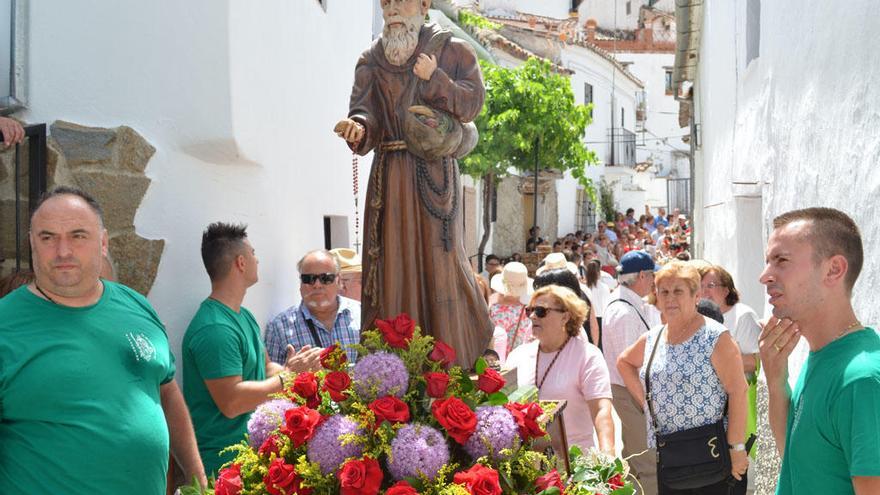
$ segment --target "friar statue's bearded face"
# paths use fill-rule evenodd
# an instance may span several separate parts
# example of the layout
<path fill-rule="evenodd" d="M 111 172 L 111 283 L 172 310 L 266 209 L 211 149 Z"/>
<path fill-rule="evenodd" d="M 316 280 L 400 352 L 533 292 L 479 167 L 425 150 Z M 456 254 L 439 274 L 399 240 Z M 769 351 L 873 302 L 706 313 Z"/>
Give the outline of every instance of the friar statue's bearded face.
<path fill-rule="evenodd" d="M 394 65 L 402 65 L 412 56 L 418 43 L 420 29 L 424 22 L 429 0 L 382 0 L 381 5 L 383 10 L 384 24 L 382 42 L 386 59 Z"/>

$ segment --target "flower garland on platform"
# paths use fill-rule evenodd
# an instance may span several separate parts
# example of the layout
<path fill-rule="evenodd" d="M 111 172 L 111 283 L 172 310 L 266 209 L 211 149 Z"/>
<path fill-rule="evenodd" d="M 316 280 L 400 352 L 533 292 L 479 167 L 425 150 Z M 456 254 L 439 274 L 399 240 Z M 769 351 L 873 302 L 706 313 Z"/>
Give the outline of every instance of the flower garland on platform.
<path fill-rule="evenodd" d="M 586 456 L 572 448 L 572 476 L 564 480 L 554 468 L 555 460 L 531 449 L 533 440 L 546 436 L 544 411 L 539 403 L 511 403 L 503 392 L 504 378 L 481 359 L 476 363 L 477 383 L 461 368 L 453 365 L 456 350 L 422 332 L 406 314 L 390 320 L 378 320 L 377 329 L 362 332 L 362 344 L 356 345 L 360 360 L 350 367 L 344 352 L 337 344 L 322 351 L 322 371 L 297 374 L 282 395 L 259 406 L 250 419 L 248 439 L 227 449 L 237 453 L 234 461 L 221 470 L 209 494 L 222 495 L 494 495 L 511 494 L 632 495 L 632 484 L 624 481 L 629 471 L 624 462 L 592 451 Z"/>

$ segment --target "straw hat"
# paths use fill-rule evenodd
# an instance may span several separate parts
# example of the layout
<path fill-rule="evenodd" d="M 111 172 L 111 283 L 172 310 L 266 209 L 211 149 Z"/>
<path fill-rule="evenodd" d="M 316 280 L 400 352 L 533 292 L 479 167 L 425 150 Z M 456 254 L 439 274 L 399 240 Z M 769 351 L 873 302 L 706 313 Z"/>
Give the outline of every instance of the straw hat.
<path fill-rule="evenodd" d="M 503 268 L 502 273 L 494 275 L 491 280 L 490 285 L 493 291 L 509 296 L 517 296 L 523 304 L 528 304 L 530 297 L 533 292 L 533 279 L 528 277 L 528 269 L 524 264 L 517 262 L 508 262 Z"/>
<path fill-rule="evenodd" d="M 340 273 L 359 273 L 362 271 L 361 258 L 354 250 L 346 248 L 337 248 L 330 250 L 330 251 L 340 266 Z"/>
<path fill-rule="evenodd" d="M 550 253 L 543 259 L 543 265 L 536 270 L 536 275 L 540 275 L 547 271 L 557 269 L 567 269 L 577 276 L 578 274 L 577 264 L 567 261 L 563 253 Z"/>

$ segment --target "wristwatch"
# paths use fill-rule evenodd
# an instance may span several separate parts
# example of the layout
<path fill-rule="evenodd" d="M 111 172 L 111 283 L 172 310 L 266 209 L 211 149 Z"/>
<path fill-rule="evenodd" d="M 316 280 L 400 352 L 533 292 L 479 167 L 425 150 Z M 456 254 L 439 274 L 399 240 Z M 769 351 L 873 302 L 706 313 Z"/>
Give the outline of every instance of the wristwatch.
<path fill-rule="evenodd" d="M 735 451 L 745 451 L 746 449 L 745 444 L 743 443 L 736 443 L 730 445 L 730 450 Z"/>

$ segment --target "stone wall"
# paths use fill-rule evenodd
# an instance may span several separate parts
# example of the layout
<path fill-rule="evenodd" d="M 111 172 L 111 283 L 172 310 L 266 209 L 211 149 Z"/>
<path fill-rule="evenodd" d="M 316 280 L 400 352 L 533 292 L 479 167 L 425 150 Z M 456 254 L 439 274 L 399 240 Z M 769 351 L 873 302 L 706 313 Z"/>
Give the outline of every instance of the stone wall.
<path fill-rule="evenodd" d="M 527 232 L 525 221 L 526 217 L 531 218 L 531 212 L 526 212 L 523 194 L 523 189 L 530 193 L 533 189 L 530 179 L 525 179 L 519 176 L 509 176 L 499 182 L 497 189 L 497 221 L 493 223 L 493 252 L 500 256 L 508 256 L 513 253 L 524 251 Z M 553 241 L 557 237 L 558 219 L 558 197 L 556 187 L 556 181 L 559 177 L 558 173 L 542 171 L 539 177 L 538 212 L 538 225 L 541 229 L 541 237 Z"/>
<path fill-rule="evenodd" d="M 143 239 L 135 233 L 134 218 L 150 183 L 144 172 L 148 162 L 155 152 L 155 148 L 130 127 L 102 128 L 87 127 L 63 121 L 57 121 L 50 126 L 47 163 L 48 189 L 61 185 L 78 187 L 94 196 L 103 207 L 105 227 L 109 234 L 109 255 L 117 280 L 146 295 L 153 284 L 164 247 L 164 241 Z M 0 154 L 0 201 L 2 229 L 0 236 L 0 246 L 8 268 L 14 258 L 14 181 L 12 177 L 14 169 L 14 152 L 8 151 Z M 25 177 L 22 184 L 23 208 L 27 208 L 27 182 Z M 27 158 L 22 155 L 22 168 L 27 168 Z"/>

